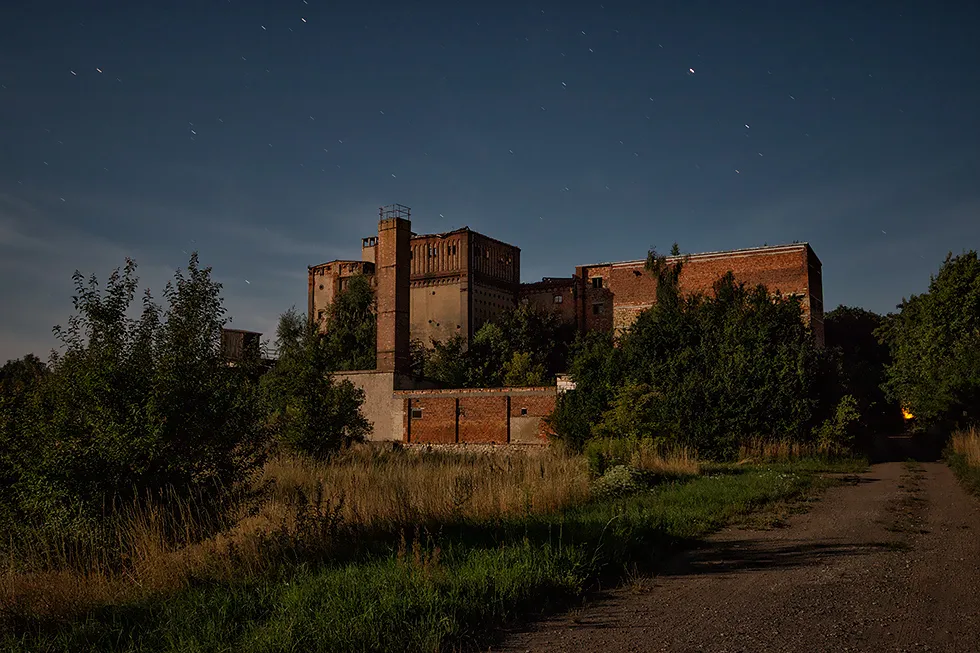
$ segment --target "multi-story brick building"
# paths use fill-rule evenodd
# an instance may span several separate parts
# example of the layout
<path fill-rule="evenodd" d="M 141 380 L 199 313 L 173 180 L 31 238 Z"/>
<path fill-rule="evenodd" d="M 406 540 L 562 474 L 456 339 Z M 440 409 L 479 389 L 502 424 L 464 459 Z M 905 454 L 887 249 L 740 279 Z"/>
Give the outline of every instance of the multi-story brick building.
<path fill-rule="evenodd" d="M 621 330 L 655 300 L 656 281 L 645 269 L 645 260 L 579 266 L 571 278 L 548 278 L 532 284 L 519 284 L 519 249 L 465 229 L 444 234 L 414 235 L 404 207 L 383 209 L 377 235 L 362 242 L 362 261 L 334 261 L 310 268 L 310 313 L 313 320 L 354 274 L 368 274 L 377 292 L 376 369 L 337 373 L 337 378 L 349 380 L 366 393 L 362 410 L 372 425 L 371 440 L 393 440 L 423 444 L 544 444 L 550 435 L 546 417 L 555 407 L 562 384 L 532 388 L 448 389 L 410 374 L 410 335 L 473 333 L 478 325 L 521 300 L 558 311 L 582 330 Z M 765 283 L 773 292 L 801 295 L 806 315 L 818 339 L 822 339 L 822 290 L 820 262 L 806 243 L 694 255 L 687 260 L 680 279 L 682 291 L 705 291 L 729 269 L 741 281 L 751 284 Z"/>
<path fill-rule="evenodd" d="M 421 234 L 411 233 L 409 245 L 410 293 L 410 336 L 429 345 L 432 340 L 445 340 L 457 334 L 468 340 L 481 326 L 515 304 L 520 285 L 520 249 L 464 227 L 447 233 Z M 365 274 L 374 281 L 378 237 L 362 238 L 362 261 L 332 261 L 309 268 L 309 311 L 311 319 L 321 320 L 336 293 L 344 288 L 352 274 Z M 381 208 L 381 219 L 410 219 L 410 209 L 399 204 Z"/>
<path fill-rule="evenodd" d="M 467 340 L 485 323 L 521 302 L 559 313 L 568 321 L 575 323 L 580 331 L 601 330 L 618 333 L 627 328 L 641 311 L 653 305 L 656 295 L 656 278 L 645 270 L 646 259 L 578 266 L 571 277 L 549 278 L 533 283 L 520 284 L 520 249 L 464 227 L 447 233 L 419 235 L 411 232 L 407 245 L 410 282 L 409 313 L 410 337 L 428 343 L 460 334 Z M 822 263 L 807 243 L 794 244 L 687 255 L 680 279 L 681 292 L 709 292 L 716 281 L 729 270 L 739 282 L 752 286 L 763 283 L 771 292 L 800 297 L 805 317 L 819 343 L 823 343 Z M 344 288 L 353 274 L 365 274 L 375 282 L 378 236 L 362 239 L 362 261 L 332 261 L 309 268 L 309 318 L 320 319 L 336 293 Z M 409 208 L 394 204 L 381 210 L 381 221 L 397 218 L 409 220 Z M 680 257 L 668 257 L 668 261 L 678 261 Z"/>

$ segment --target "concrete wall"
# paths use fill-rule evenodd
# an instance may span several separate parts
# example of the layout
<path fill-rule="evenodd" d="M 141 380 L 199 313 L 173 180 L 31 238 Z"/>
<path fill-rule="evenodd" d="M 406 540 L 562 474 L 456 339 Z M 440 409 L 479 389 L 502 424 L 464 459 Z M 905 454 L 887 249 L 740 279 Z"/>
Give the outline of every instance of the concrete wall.
<path fill-rule="evenodd" d="M 334 375 L 335 382 L 346 380 L 365 392 L 365 400 L 361 409 L 363 414 L 372 424 L 372 432 L 367 439 L 374 441 L 403 440 L 403 422 L 404 400 L 402 396 L 397 396 L 395 391 L 416 390 L 428 390 L 436 387 L 435 383 L 418 380 L 406 375 L 371 370 L 340 372 Z"/>
<path fill-rule="evenodd" d="M 502 288 L 495 285 L 485 285 L 474 283 L 471 288 L 473 307 L 473 334 L 486 323 L 493 320 L 507 310 L 515 307 L 517 298 L 513 289 Z"/>
<path fill-rule="evenodd" d="M 546 444 L 549 430 L 543 420 L 554 410 L 557 396 L 556 387 L 538 387 L 533 388 L 457 389 L 400 391 L 393 394 L 402 400 L 403 422 L 403 441 L 411 443 L 451 444 L 455 443 L 474 444 Z"/>
<path fill-rule="evenodd" d="M 461 292 L 462 284 L 459 276 L 422 282 L 413 281 L 411 290 L 410 313 L 410 324 L 411 338 L 421 340 L 427 347 L 431 347 L 431 340 L 447 340 L 458 333 L 466 337 L 465 306 L 465 295 Z"/>

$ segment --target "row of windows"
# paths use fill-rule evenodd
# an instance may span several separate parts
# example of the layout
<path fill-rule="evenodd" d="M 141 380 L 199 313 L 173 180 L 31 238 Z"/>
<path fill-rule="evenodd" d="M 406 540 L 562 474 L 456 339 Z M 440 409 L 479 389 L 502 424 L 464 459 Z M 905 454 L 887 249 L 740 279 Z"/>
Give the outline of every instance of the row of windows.
<path fill-rule="evenodd" d="M 439 254 L 439 250 L 438 246 L 428 246 L 428 257 L 437 257 Z M 447 249 L 447 255 L 453 256 L 458 253 L 458 245 L 448 245 L 446 249 Z"/>

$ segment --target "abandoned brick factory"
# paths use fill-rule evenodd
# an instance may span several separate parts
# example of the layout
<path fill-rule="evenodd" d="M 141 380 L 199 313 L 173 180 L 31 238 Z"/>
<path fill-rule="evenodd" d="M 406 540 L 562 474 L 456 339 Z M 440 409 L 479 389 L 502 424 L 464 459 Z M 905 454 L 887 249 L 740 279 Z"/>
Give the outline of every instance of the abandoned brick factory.
<path fill-rule="evenodd" d="M 558 312 L 581 332 L 593 330 L 620 332 L 656 300 L 656 279 L 645 271 L 646 259 L 577 266 L 573 275 L 522 284 L 520 280 L 520 249 L 464 227 L 444 234 L 413 234 L 408 206 L 392 205 L 381 209 L 377 235 L 362 239 L 362 260 L 336 260 L 309 267 L 308 304 L 310 319 L 321 321 L 336 294 L 343 290 L 351 277 L 360 273 L 371 278 L 377 301 L 377 369 L 337 374 L 365 390 L 364 414 L 374 424 L 371 439 L 436 444 L 538 444 L 548 439 L 544 419 L 553 410 L 560 387 L 472 389 L 446 389 L 409 375 L 410 340 L 445 340 L 457 334 L 468 340 L 483 324 L 522 302 Z M 819 343 L 823 341 L 822 263 L 807 243 L 688 255 L 680 279 L 681 292 L 706 292 L 727 270 L 747 285 L 765 284 L 771 291 L 800 297 L 805 317 Z"/>

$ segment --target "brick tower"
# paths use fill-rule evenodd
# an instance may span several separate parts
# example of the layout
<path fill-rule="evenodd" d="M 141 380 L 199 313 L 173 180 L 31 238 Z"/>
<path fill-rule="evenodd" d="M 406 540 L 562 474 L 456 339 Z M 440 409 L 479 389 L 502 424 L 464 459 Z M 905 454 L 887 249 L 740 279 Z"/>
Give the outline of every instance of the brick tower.
<path fill-rule="evenodd" d="M 410 208 L 395 204 L 380 208 L 376 259 L 377 291 L 377 360 L 376 369 L 381 372 L 391 372 L 406 375 L 410 369 L 410 312 L 411 234 Z"/>

